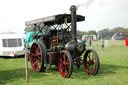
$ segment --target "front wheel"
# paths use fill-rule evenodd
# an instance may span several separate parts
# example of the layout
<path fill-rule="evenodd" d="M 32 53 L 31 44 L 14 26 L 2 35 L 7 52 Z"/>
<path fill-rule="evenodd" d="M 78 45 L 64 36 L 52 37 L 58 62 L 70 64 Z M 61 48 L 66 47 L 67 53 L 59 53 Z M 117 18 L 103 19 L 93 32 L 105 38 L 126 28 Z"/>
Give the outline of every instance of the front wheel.
<path fill-rule="evenodd" d="M 37 72 L 44 72 L 46 67 L 44 65 L 44 58 L 46 55 L 46 49 L 44 44 L 39 42 L 34 42 L 31 47 L 31 48 L 30 54 L 31 60 L 32 69 Z"/>
<path fill-rule="evenodd" d="M 65 50 L 61 52 L 59 56 L 58 65 L 59 71 L 62 77 L 67 78 L 69 78 L 71 76 L 73 69 L 73 62 L 72 57 L 69 51 Z"/>
<path fill-rule="evenodd" d="M 96 75 L 98 72 L 100 65 L 99 57 L 95 50 L 91 49 L 87 50 L 84 56 L 84 60 L 83 60 L 85 71 L 86 72 L 90 75 Z"/>

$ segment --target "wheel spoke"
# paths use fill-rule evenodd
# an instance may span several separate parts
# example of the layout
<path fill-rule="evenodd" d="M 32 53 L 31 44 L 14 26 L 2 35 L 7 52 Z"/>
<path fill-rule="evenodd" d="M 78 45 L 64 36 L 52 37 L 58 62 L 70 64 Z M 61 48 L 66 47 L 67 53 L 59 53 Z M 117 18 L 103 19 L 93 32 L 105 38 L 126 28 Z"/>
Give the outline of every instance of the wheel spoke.
<path fill-rule="evenodd" d="M 38 60 L 41 60 L 41 58 L 42 57 L 38 56 Z"/>
<path fill-rule="evenodd" d="M 86 64 L 88 67 L 90 65 L 88 60 Z"/>
<path fill-rule="evenodd" d="M 39 48 L 37 48 L 36 53 L 36 55 L 40 55 L 41 53 Z"/>
<path fill-rule="evenodd" d="M 94 53 L 91 53 L 91 59 L 89 60 L 93 61 Z"/>
<path fill-rule="evenodd" d="M 37 55 L 37 58 L 40 59 L 41 59 L 41 55 Z"/>
<path fill-rule="evenodd" d="M 38 66 L 42 65 L 41 64 L 41 61 L 39 59 L 38 61 Z"/>
<path fill-rule="evenodd" d="M 32 47 L 36 50 L 37 50 L 37 48 L 36 44 Z"/>
<path fill-rule="evenodd" d="M 64 74 L 65 70 L 65 67 L 63 65 L 62 67 L 62 71 Z"/>
<path fill-rule="evenodd" d="M 37 58 L 33 57 L 33 63 L 37 60 L 35 59 Z"/>
<path fill-rule="evenodd" d="M 34 66 L 37 65 L 37 61 L 36 59 L 33 63 Z"/>
<path fill-rule="evenodd" d="M 64 53 L 63 57 L 64 59 L 64 64 L 66 61 L 66 55 Z"/>
<path fill-rule="evenodd" d="M 41 55 L 41 52 L 40 52 L 38 53 L 37 54 L 37 55 Z"/>
<path fill-rule="evenodd" d="M 90 52 L 88 55 L 89 61 L 90 59 Z"/>
<path fill-rule="evenodd" d="M 32 53 L 31 54 L 32 56 L 36 56 L 36 54 Z"/>
<path fill-rule="evenodd" d="M 66 61 L 64 64 L 65 66 L 69 65 L 69 62 Z"/>
<path fill-rule="evenodd" d="M 90 65 L 88 66 L 89 68 L 90 71 Z"/>
<path fill-rule="evenodd" d="M 60 60 L 61 64 L 63 61 L 61 57 Z"/>
<path fill-rule="evenodd" d="M 64 72 L 66 76 L 68 73 L 66 66 L 65 67 L 65 72 Z"/>
<path fill-rule="evenodd" d="M 68 70 L 70 67 L 69 63 L 67 66 Z"/>
<path fill-rule="evenodd" d="M 95 58 L 95 57 L 93 57 L 92 59 L 94 62 Z"/>
<path fill-rule="evenodd" d="M 92 64 L 92 74 L 95 70 L 95 68 Z"/>

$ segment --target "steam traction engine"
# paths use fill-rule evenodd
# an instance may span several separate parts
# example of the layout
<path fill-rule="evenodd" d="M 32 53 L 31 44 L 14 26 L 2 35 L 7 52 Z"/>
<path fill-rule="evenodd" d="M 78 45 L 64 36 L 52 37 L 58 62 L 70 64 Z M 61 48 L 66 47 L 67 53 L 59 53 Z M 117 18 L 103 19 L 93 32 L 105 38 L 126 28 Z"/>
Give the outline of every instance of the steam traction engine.
<path fill-rule="evenodd" d="M 34 36 L 32 37 L 36 39 L 36 41 L 32 45 L 30 52 L 31 61 L 32 69 L 37 72 L 44 72 L 46 68 L 50 68 L 52 64 L 53 65 L 57 66 L 62 77 L 68 78 L 71 76 L 73 69 L 73 65 L 75 64 L 79 68 L 81 64 L 84 64 L 85 72 L 87 72 L 87 74 L 94 75 L 96 75 L 99 69 L 99 58 L 97 54 L 93 49 L 88 49 L 87 51 L 85 44 L 84 46 L 82 42 L 78 42 L 77 39 L 77 22 L 84 21 L 85 19 L 85 17 L 80 15 L 76 15 L 76 6 L 72 5 L 70 9 L 71 13 L 72 14 L 61 14 L 48 17 L 30 21 L 26 22 L 26 26 L 29 26 L 34 25 L 37 30 L 38 28 L 38 33 Z M 42 33 L 42 35 L 38 35 L 41 33 Z"/>

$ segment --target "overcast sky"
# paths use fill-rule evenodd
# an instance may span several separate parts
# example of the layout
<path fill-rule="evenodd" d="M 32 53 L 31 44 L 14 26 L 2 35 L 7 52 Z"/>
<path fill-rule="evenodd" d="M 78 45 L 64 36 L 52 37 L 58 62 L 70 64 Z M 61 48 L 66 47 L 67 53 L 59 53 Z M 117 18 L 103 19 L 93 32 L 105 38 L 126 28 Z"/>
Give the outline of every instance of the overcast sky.
<path fill-rule="evenodd" d="M 25 26 L 25 22 L 31 20 L 45 17 L 58 14 L 66 13 L 70 13 L 69 9 L 72 4 L 73 6 L 73 4 L 78 6 L 78 9 L 77 14 L 83 15 L 86 17 L 84 22 L 80 23 L 78 23 L 78 30 L 86 31 L 90 30 L 94 30 L 98 31 L 105 28 L 111 28 L 111 29 L 118 26 L 125 27 L 127 27 L 128 29 L 128 0 L 0 0 L 0 32 L 12 31 L 17 32 L 23 32 Z"/>

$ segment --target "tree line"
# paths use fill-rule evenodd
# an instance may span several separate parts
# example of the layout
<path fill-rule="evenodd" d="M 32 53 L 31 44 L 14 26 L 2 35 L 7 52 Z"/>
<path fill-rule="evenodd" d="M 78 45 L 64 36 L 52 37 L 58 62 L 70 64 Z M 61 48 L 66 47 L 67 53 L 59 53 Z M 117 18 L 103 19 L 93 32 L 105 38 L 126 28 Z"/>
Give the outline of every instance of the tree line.
<path fill-rule="evenodd" d="M 97 36 L 98 33 L 107 32 L 128 32 L 128 28 L 120 27 L 116 27 L 112 29 L 107 28 L 100 30 L 97 32 L 95 30 L 91 30 L 87 32 L 86 31 L 82 31 L 78 30 L 77 33 L 79 36 L 91 34 L 93 34 Z"/>

